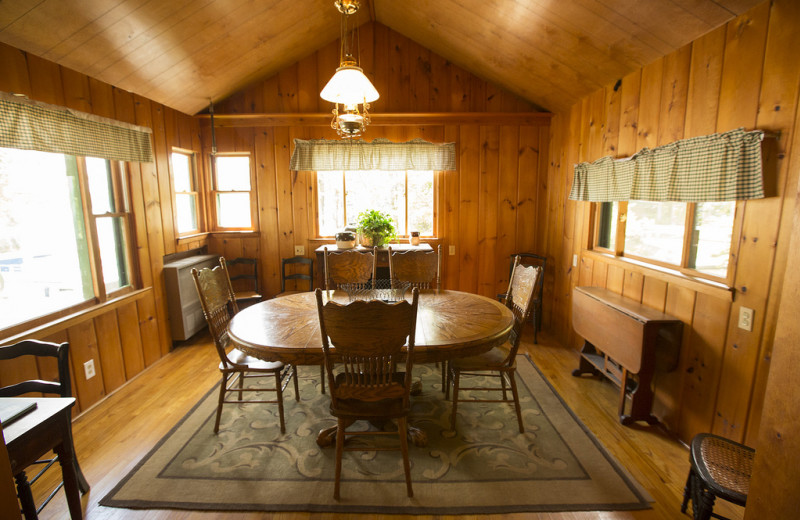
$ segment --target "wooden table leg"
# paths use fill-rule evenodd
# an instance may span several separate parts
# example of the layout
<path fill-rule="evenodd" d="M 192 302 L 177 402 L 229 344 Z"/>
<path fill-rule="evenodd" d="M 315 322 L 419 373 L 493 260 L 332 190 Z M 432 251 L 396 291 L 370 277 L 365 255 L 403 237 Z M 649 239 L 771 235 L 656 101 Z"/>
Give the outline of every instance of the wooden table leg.
<path fill-rule="evenodd" d="M 54 448 L 54 452 L 58 455 L 59 462 L 61 466 L 64 489 L 70 513 L 71 520 L 82 520 L 83 516 L 78 479 L 76 471 L 75 455 L 72 444 L 69 440 L 70 417 L 69 410 L 66 410 L 62 426 L 62 442 Z"/>

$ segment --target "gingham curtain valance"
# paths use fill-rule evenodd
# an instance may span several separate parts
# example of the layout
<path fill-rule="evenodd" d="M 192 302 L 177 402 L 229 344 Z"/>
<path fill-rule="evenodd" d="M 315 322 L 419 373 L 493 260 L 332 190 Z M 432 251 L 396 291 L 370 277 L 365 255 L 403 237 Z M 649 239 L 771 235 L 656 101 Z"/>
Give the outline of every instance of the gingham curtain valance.
<path fill-rule="evenodd" d="M 629 200 L 695 202 L 727 201 L 764 198 L 762 171 L 761 148 L 763 132 L 758 130 L 746 132 L 742 128 L 728 132 L 686 139 L 652 149 L 643 149 L 630 158 L 619 160 L 605 157 L 591 163 L 575 164 L 573 183 L 569 199 L 596 202 L 625 201 Z"/>
<path fill-rule="evenodd" d="M 369 142 L 361 140 L 294 140 L 295 148 L 291 158 L 290 169 L 295 170 L 321 171 L 360 170 L 380 170 L 385 171 L 424 170 L 443 171 L 455 170 L 455 143 L 434 144 L 420 139 L 416 139 L 402 143 L 391 142 L 387 139 L 380 138 Z"/>
<path fill-rule="evenodd" d="M 115 160 L 142 162 L 153 162 L 150 129 L 77 111 L 20 98 L 4 93 L 0 93 L 0 147 L 42 151 L 80 156 L 87 156 Z"/>

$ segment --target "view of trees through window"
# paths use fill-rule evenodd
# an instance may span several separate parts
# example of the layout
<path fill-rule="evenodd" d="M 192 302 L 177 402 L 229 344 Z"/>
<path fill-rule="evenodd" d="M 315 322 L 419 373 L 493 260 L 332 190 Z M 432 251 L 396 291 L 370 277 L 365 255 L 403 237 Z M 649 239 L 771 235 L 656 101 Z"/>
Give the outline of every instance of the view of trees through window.
<path fill-rule="evenodd" d="M 319 215 L 318 232 L 320 236 L 332 236 L 349 224 L 355 224 L 358 214 L 369 209 L 375 209 L 391 214 L 399 236 L 408 236 L 411 231 L 419 231 L 421 236 L 433 236 L 434 230 L 433 214 L 434 200 L 434 176 L 432 171 L 321 171 L 317 173 L 318 197 L 318 211 Z"/>
<path fill-rule="evenodd" d="M 0 329 L 60 310 L 91 299 L 95 297 L 91 256 L 102 275 L 102 291 L 106 294 L 130 284 L 129 247 L 127 195 L 120 166 L 103 159 L 77 157 L 51 153 L 0 148 Z M 81 185 L 90 196 L 86 206 L 92 209 L 90 214 L 84 214 Z"/>
<path fill-rule="evenodd" d="M 635 201 L 601 203 L 599 207 L 596 246 L 627 256 L 652 260 L 661 263 L 691 269 L 710 276 L 722 279 L 726 278 L 731 247 L 736 205 L 734 201 L 694 203 Z"/>

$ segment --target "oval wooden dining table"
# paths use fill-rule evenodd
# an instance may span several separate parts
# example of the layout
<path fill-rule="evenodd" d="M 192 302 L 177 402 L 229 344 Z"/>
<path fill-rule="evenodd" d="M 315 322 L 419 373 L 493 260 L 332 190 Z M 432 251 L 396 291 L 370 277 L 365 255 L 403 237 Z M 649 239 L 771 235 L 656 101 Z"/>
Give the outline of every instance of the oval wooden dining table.
<path fill-rule="evenodd" d="M 498 301 L 476 294 L 447 290 L 421 290 L 416 323 L 414 363 L 442 362 L 451 359 L 479 354 L 503 343 L 512 329 L 514 318 L 510 310 Z M 297 365 L 319 365 L 324 361 L 316 300 L 313 292 L 304 292 L 260 302 L 239 312 L 229 323 L 228 334 L 232 342 L 241 350 L 254 357 L 267 361 L 280 361 Z M 348 295 L 343 291 L 323 291 L 323 302 L 333 300 L 342 303 L 348 303 Z M 423 445 L 427 442 L 424 432 L 410 427 L 410 436 L 416 445 Z M 317 441 L 319 445 L 328 445 L 332 442 L 330 432 L 322 431 Z M 411 299 L 408 291 L 406 298 Z"/>

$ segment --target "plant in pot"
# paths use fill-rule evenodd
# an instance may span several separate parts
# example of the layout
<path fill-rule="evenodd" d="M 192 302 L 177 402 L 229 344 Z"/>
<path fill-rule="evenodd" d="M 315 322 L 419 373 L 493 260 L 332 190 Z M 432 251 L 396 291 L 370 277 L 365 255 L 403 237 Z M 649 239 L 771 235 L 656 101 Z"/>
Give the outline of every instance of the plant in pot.
<path fill-rule="evenodd" d="M 389 214 L 376 210 L 368 210 L 358 214 L 358 231 L 361 235 L 362 239 L 362 245 L 376 246 L 380 247 L 391 240 L 396 237 L 396 230 L 392 219 Z"/>

